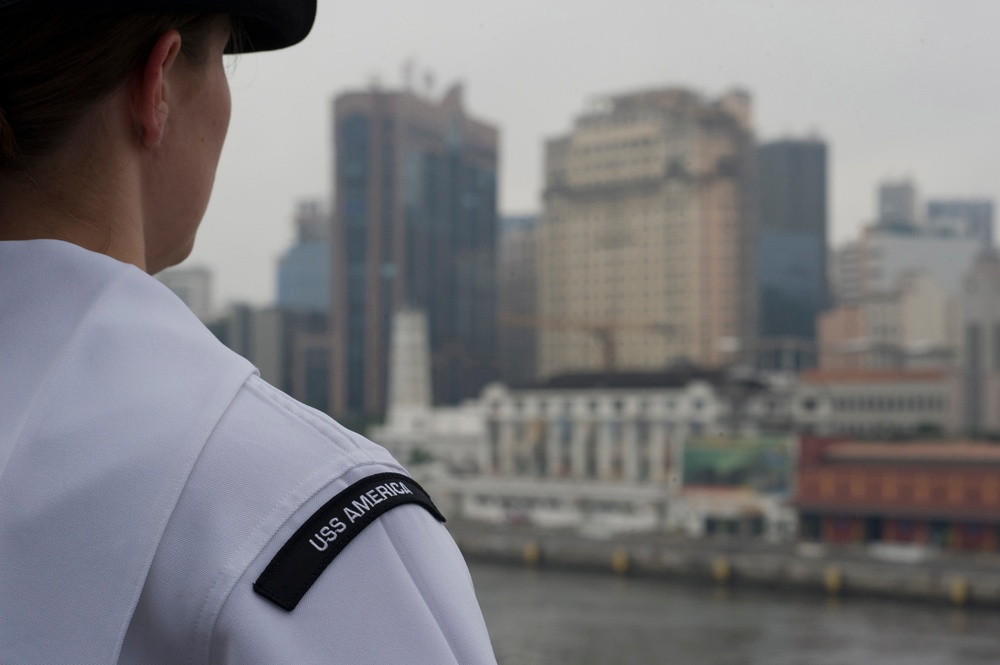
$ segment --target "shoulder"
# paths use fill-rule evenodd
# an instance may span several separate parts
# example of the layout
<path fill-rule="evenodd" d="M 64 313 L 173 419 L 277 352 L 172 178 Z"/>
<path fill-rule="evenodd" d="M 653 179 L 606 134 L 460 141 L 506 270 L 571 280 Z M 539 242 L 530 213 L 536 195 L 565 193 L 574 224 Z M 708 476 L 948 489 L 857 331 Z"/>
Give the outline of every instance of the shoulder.
<path fill-rule="evenodd" d="M 369 478 L 406 472 L 385 450 L 319 412 L 301 404 L 254 376 L 246 382 L 212 433 L 190 477 L 157 552 L 123 651 L 126 662 L 145 662 L 142 655 L 172 653 L 162 662 L 316 662 L 330 658 L 329 649 L 342 649 L 365 633 L 381 630 L 426 632 L 431 662 L 453 662 L 450 644 L 473 638 L 477 650 L 490 649 L 464 561 L 444 527 L 421 505 L 400 505 L 378 515 L 326 566 L 316 571 L 297 607 L 289 613 L 253 590 L 254 584 L 283 548 L 336 497 Z M 473 629 L 462 628 L 469 620 L 456 621 L 454 640 L 443 639 L 433 609 L 443 618 L 459 610 L 472 616 Z M 372 654 L 384 647 L 386 659 L 405 656 L 398 643 L 383 638 Z M 389 662 L 360 656 L 348 662 Z M 389 608 L 409 606 L 400 614 Z M 476 658 L 460 662 L 493 662 Z"/>

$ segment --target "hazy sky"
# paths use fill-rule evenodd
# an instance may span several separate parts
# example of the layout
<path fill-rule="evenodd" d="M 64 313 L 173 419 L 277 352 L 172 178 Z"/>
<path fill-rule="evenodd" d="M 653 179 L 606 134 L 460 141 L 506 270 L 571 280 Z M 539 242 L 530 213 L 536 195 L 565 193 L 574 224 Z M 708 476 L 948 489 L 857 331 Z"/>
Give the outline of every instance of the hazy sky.
<path fill-rule="evenodd" d="M 660 86 L 687 86 L 713 97 L 731 87 L 745 87 L 753 96 L 756 132 L 760 140 L 817 133 L 830 144 L 830 239 L 837 244 L 851 237 L 873 216 L 876 183 L 883 178 L 914 177 L 923 196 L 1000 196 L 1000 2 L 891 0 L 837 1 L 506 0 L 487 3 L 475 0 L 321 0 L 316 26 L 304 44 L 282 52 L 239 57 L 232 67 L 233 118 L 213 197 L 191 263 L 214 268 L 217 302 L 240 299 L 262 304 L 273 299 L 276 261 L 292 239 L 291 219 L 297 199 L 331 196 L 331 100 L 335 94 L 379 80 L 384 88 L 401 86 L 403 62 L 414 59 L 417 72 L 432 71 L 438 93 L 457 80 L 465 83 L 467 111 L 498 126 L 501 133 L 500 211 L 506 213 L 538 211 L 543 138 L 566 132 L 589 99 L 610 93 Z"/>

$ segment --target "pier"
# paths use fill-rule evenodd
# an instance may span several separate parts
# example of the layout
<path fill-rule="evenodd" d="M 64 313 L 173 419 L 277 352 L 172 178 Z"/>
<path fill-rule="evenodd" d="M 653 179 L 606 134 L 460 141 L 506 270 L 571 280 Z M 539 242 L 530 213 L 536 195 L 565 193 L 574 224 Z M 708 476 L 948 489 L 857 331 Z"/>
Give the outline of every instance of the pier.
<path fill-rule="evenodd" d="M 540 529 L 523 525 L 489 525 L 464 521 L 450 521 L 448 526 L 464 555 L 471 561 L 488 561 L 527 566 L 556 567 L 605 572 L 614 575 L 660 577 L 731 586 L 744 585 L 821 593 L 838 596 L 870 596 L 968 606 L 1000 608 L 1000 556 L 994 553 L 959 553 L 856 546 L 832 547 L 809 543 L 770 543 L 738 538 L 697 539 L 663 535 L 584 535 L 573 531 Z"/>

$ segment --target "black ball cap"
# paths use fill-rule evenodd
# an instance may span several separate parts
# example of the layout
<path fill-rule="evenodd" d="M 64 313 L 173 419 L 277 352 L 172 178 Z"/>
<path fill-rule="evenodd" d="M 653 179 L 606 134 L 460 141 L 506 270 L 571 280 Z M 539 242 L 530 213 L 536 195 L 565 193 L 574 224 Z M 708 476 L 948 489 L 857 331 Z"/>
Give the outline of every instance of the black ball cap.
<path fill-rule="evenodd" d="M 246 37 L 238 47 L 239 52 L 251 52 L 281 49 L 298 43 L 308 35 L 314 22 L 317 0 L 0 0 L 0 22 L 5 16 L 43 13 L 58 13 L 71 16 L 110 14 L 165 13 L 174 14 L 228 14 L 239 19 Z"/>

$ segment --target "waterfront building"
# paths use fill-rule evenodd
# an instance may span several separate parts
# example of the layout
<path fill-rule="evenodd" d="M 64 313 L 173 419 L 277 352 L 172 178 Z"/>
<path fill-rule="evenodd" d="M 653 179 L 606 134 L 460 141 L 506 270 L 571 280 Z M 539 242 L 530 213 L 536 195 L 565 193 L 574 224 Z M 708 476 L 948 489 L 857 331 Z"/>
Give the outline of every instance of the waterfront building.
<path fill-rule="evenodd" d="M 537 239 L 538 215 L 507 216 L 501 220 L 497 268 L 498 290 L 498 314 L 501 381 L 508 385 L 523 386 L 534 382 L 537 374 L 538 315 L 537 294 Z"/>
<path fill-rule="evenodd" d="M 993 204 L 992 200 L 976 199 L 935 199 L 927 202 L 927 228 L 933 232 L 978 240 L 986 248 L 993 248 L 994 236 L 994 225 Z"/>
<path fill-rule="evenodd" d="M 501 385 L 490 386 L 482 395 L 488 426 L 488 441 L 482 465 L 487 474 L 514 476 L 636 482 L 680 482 L 678 463 L 681 443 L 688 438 L 704 436 L 754 436 L 765 431 L 787 431 L 790 424 L 787 409 L 789 400 L 777 389 L 750 378 L 741 378 L 721 371 L 685 368 L 657 373 L 632 373 L 560 375 L 537 387 L 513 391 Z"/>
<path fill-rule="evenodd" d="M 828 436 L 852 436 L 857 438 L 896 439 L 917 436 L 953 435 L 961 431 L 960 417 L 961 409 L 958 378 L 954 372 L 945 370 L 917 370 L 825 369 L 803 373 L 791 409 L 797 431 Z"/>
<path fill-rule="evenodd" d="M 295 220 L 296 236 L 294 244 L 279 259 L 277 273 L 277 306 L 284 309 L 328 314 L 330 303 L 330 224 L 328 214 L 324 211 L 321 201 L 303 201 L 297 208 Z"/>
<path fill-rule="evenodd" d="M 813 437 L 804 437 L 800 445 L 796 505 L 800 514 L 800 534 L 802 538 L 833 544 L 875 543 L 905 543 L 951 549 L 996 551 L 1000 540 L 1000 445 L 969 441 L 876 443 Z"/>
<path fill-rule="evenodd" d="M 817 139 L 798 140 L 786 139 L 764 144 L 756 147 L 757 219 L 756 277 L 758 292 L 758 349 L 756 361 L 760 368 L 793 371 L 816 366 L 817 319 L 828 304 L 827 263 L 827 151 L 825 143 Z"/>
<path fill-rule="evenodd" d="M 485 422 L 486 436 L 476 476 L 434 478 L 435 495 L 442 495 L 463 518 L 507 523 L 523 521 L 544 527 L 575 528 L 601 536 L 623 531 L 672 531 L 694 536 L 735 535 L 780 539 L 792 534 L 794 521 L 782 496 L 788 490 L 795 440 L 788 432 L 788 417 L 782 414 L 791 401 L 759 383 L 728 378 L 722 372 L 688 371 L 665 374 L 567 375 L 553 378 L 547 385 L 514 391 L 498 384 L 485 389 L 477 409 Z M 767 422 L 786 433 L 767 437 L 757 434 Z"/>
<path fill-rule="evenodd" d="M 751 347 L 756 331 L 756 291 L 753 266 L 755 209 L 752 203 L 752 129 L 750 96 L 737 90 L 710 101 L 687 89 L 666 88 L 613 96 L 600 102 L 577 119 L 571 133 L 546 142 L 544 207 L 538 232 L 538 371 L 540 379 L 577 371 L 615 372 L 660 369 L 680 359 L 706 366 L 720 366 L 741 358 Z"/>
<path fill-rule="evenodd" d="M 730 502 L 718 498 L 723 487 L 745 484 L 760 491 L 779 492 L 787 483 L 776 481 L 774 445 L 790 450 L 792 384 L 772 386 L 720 372 L 678 367 L 673 372 L 560 376 L 536 387 L 513 389 L 498 383 L 486 387 L 479 398 L 456 406 L 403 411 L 390 406 L 390 421 L 369 431 L 369 436 L 399 458 L 437 462 L 443 473 L 431 473 L 416 465 L 413 470 L 459 516 L 471 519 L 506 521 L 526 520 L 539 525 L 594 529 L 598 532 L 621 530 L 682 530 L 699 536 L 729 522 L 731 516 L 750 505 L 743 492 L 732 494 Z M 669 499 L 681 497 L 685 471 L 685 444 L 690 441 L 697 460 L 689 465 L 699 485 L 715 484 L 717 501 L 681 500 L 672 508 Z M 694 469 L 726 468 L 710 477 Z M 778 508 L 752 514 L 774 516 L 783 514 Z M 767 525 L 764 531 L 772 535 L 785 532 Z M 765 432 L 780 432 L 779 437 L 761 438 Z M 767 516 L 766 525 L 777 523 Z"/>
<path fill-rule="evenodd" d="M 169 268 L 159 273 L 155 277 L 185 303 L 192 312 L 203 322 L 211 321 L 215 315 L 212 292 L 212 272 L 205 266 L 182 266 Z"/>
<path fill-rule="evenodd" d="M 382 415 L 386 407 L 390 325 L 394 313 L 405 306 L 425 310 L 429 325 L 434 402 L 451 404 L 475 395 L 498 373 L 495 278 L 497 200 L 498 134 L 496 128 L 466 114 L 461 86 L 454 86 L 438 101 L 407 91 L 366 90 L 340 94 L 334 102 L 335 194 L 332 240 L 333 262 L 333 368 L 331 384 L 334 414 Z"/>

